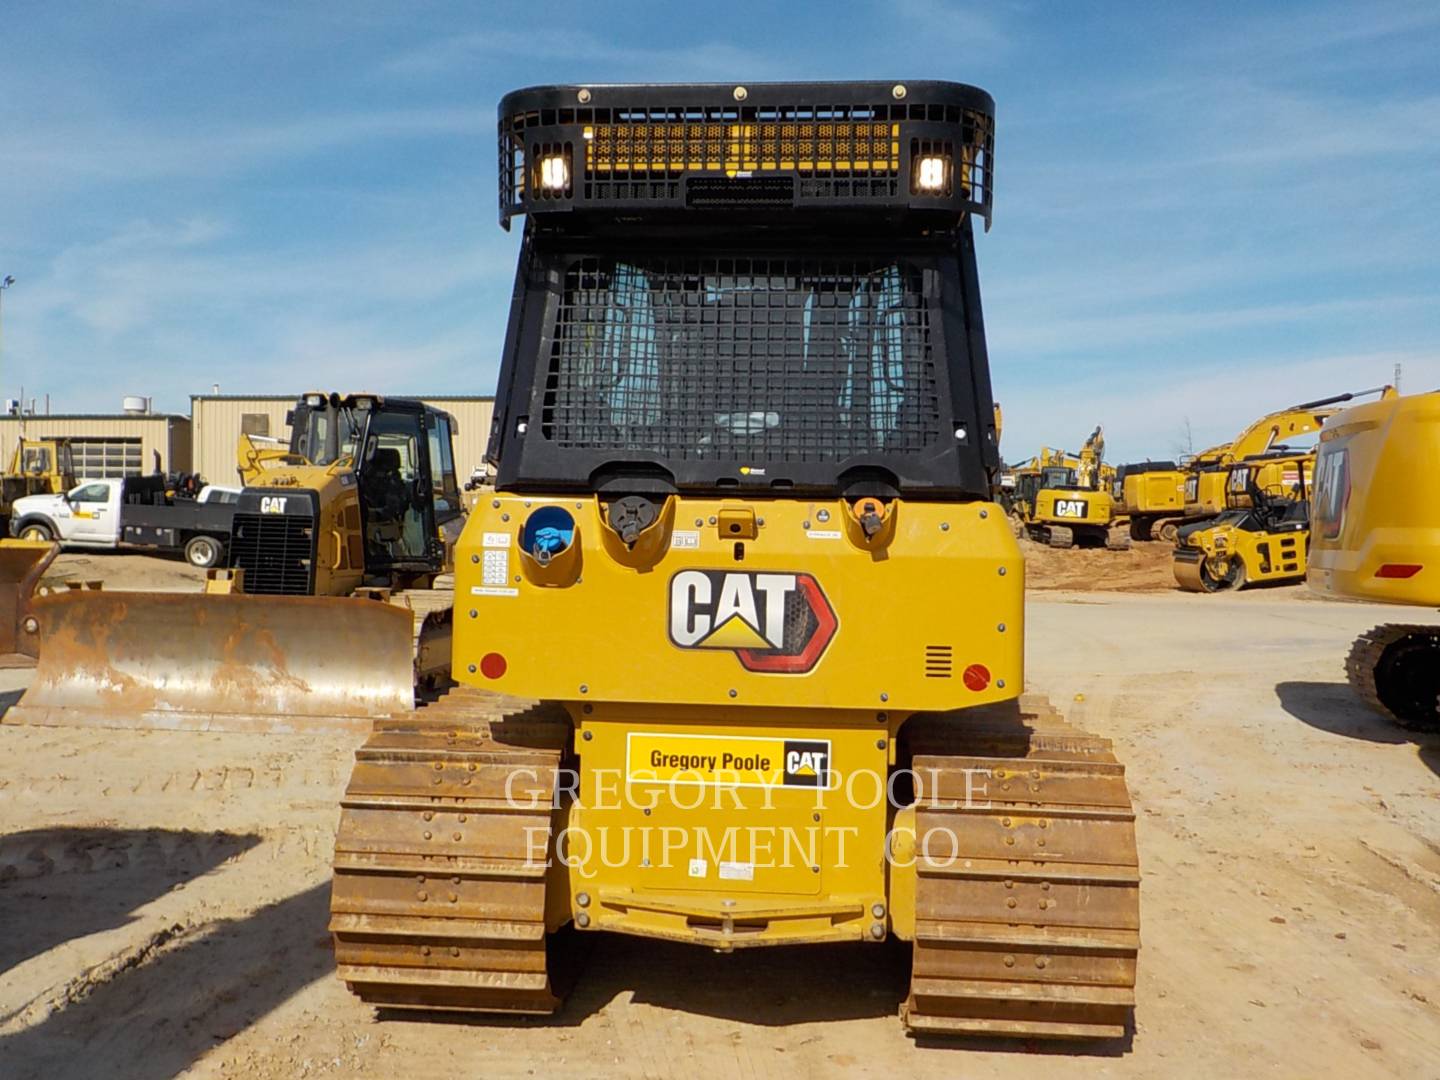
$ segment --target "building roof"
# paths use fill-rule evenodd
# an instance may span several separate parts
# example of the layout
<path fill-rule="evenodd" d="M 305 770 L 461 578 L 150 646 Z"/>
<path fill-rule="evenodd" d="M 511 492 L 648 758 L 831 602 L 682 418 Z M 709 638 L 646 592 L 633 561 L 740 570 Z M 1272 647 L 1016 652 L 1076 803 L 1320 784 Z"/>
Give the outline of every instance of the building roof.
<path fill-rule="evenodd" d="M 0 414 L 0 421 L 14 422 L 74 421 L 78 420 L 91 421 L 144 421 L 177 420 L 189 422 L 190 417 L 183 414 L 162 413 L 158 412 L 146 413 L 121 413 L 59 413 L 14 415 L 10 414 Z"/>
<path fill-rule="evenodd" d="M 191 394 L 191 401 L 274 401 L 293 402 L 300 398 L 298 394 Z M 405 393 L 381 394 L 377 396 L 415 399 L 427 401 L 445 400 L 451 401 L 494 402 L 494 395 L 469 395 L 448 393 L 436 394 Z"/>

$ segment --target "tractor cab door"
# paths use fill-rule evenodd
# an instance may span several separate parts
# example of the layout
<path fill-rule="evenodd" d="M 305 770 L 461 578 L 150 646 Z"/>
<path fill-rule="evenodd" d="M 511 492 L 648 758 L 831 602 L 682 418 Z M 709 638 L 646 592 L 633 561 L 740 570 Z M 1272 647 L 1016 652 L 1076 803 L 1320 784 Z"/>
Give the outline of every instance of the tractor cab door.
<path fill-rule="evenodd" d="M 448 414 L 427 410 L 425 417 L 428 434 L 429 465 L 436 524 L 441 527 L 461 517 L 463 512 L 453 452 L 453 438 L 456 433 L 453 419 Z"/>
<path fill-rule="evenodd" d="M 421 411 L 374 411 L 368 426 L 359 474 L 359 484 L 364 525 L 367 571 L 381 574 L 394 570 L 419 572 L 431 568 L 433 539 L 436 535 L 435 507 L 430 476 L 428 436 Z"/>

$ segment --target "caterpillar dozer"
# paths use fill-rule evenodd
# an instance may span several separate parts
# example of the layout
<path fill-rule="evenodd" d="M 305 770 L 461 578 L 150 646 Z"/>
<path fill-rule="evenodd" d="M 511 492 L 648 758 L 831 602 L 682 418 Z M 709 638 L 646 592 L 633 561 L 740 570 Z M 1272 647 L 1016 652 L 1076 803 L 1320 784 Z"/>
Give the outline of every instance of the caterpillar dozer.
<path fill-rule="evenodd" d="M 29 438 L 23 436 L 18 439 L 8 468 L 0 479 L 0 535 L 8 535 L 8 525 L 13 505 L 18 499 L 37 494 L 58 494 L 72 489 L 76 484 L 71 441 L 63 437 Z M 47 542 L 51 538 L 37 534 L 20 537 L 32 542 Z"/>
<path fill-rule="evenodd" d="M 1172 563 L 1174 575 L 1181 588 L 1198 593 L 1237 590 L 1253 583 L 1299 582 L 1305 578 L 1309 543 L 1309 490 L 1315 459 L 1314 451 L 1292 452 L 1278 449 L 1233 463 L 1225 470 L 1226 508 L 1220 515 L 1179 528 Z"/>
<path fill-rule="evenodd" d="M 490 446 L 496 484 L 471 515 L 457 548 L 454 674 L 461 686 L 412 713 L 382 718 L 358 754 L 337 834 L 331 922 L 339 977 L 364 1000 L 383 1008 L 545 1014 L 559 1007 L 577 935 L 620 932 L 721 950 L 834 942 L 879 943 L 894 935 L 913 943 L 913 976 L 901 1015 L 914 1034 L 1110 1039 L 1126 1032 L 1134 999 L 1139 881 L 1131 803 L 1109 741 L 1073 728 L 1045 703 L 1023 698 L 1023 560 L 990 487 L 998 460 L 972 225 L 990 220 L 994 103 L 983 91 L 954 83 L 551 86 L 513 92 L 500 103 L 501 223 L 526 216 Z"/>
<path fill-rule="evenodd" d="M 1385 399 L 1351 408 L 1330 419 L 1322 433 L 1316 472 L 1314 517 L 1308 579 L 1310 587 L 1323 595 L 1432 608 L 1440 607 L 1440 505 L 1417 491 L 1417 480 L 1433 476 L 1440 459 L 1440 392 Z M 1420 623 L 1392 623 L 1374 627 L 1355 642 L 1345 664 L 1351 686 L 1375 710 L 1405 728 L 1440 733 L 1440 626 Z"/>
<path fill-rule="evenodd" d="M 243 481 L 226 550 L 228 568 L 214 572 L 205 594 L 72 591 L 35 599 L 30 614 L 38 626 L 39 660 L 32 688 L 4 717 L 10 723 L 282 731 L 332 726 L 341 721 L 365 731 L 376 713 L 413 707 L 414 686 L 447 683 L 450 665 L 453 589 L 436 580 L 448 571 L 462 513 L 451 448 L 455 425 L 449 415 L 414 399 L 316 393 L 303 394 L 290 414 L 289 446 L 261 446 L 242 435 L 237 460 Z"/>
<path fill-rule="evenodd" d="M 1104 446 L 1103 428 L 1097 426 L 1079 452 L 1073 455 L 1044 448 L 1035 460 L 1036 468 L 1025 470 L 1015 504 L 1026 534 L 1036 541 L 1060 548 L 1083 546 L 1124 550 L 1130 546 L 1130 538 L 1122 527 L 1113 488 L 1116 470 L 1103 462 Z"/>

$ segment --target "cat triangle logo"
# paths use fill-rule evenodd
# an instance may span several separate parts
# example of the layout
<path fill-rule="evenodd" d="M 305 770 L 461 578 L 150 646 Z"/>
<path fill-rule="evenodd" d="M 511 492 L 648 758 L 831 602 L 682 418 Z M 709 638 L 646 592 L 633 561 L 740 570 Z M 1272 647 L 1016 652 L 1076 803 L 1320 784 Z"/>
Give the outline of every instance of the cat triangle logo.
<path fill-rule="evenodd" d="M 700 642 L 698 647 L 728 649 L 770 649 L 770 644 L 759 633 L 739 616 L 735 614 Z"/>

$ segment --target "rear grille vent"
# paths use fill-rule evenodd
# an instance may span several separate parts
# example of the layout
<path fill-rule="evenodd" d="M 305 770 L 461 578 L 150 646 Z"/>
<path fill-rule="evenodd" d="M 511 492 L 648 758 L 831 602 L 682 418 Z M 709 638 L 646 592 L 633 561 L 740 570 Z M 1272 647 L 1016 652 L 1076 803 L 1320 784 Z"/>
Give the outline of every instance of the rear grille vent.
<path fill-rule="evenodd" d="M 251 594 L 306 595 L 312 593 L 315 540 L 313 521 L 308 516 L 236 513 L 233 520 L 230 550 L 232 566 L 245 569 L 244 591 Z"/>
<path fill-rule="evenodd" d="M 926 678 L 951 678 L 953 667 L 953 647 L 946 645 L 930 645 L 925 647 L 924 665 Z"/>
<path fill-rule="evenodd" d="M 692 207 L 730 207 L 737 208 L 770 206 L 789 207 L 794 201 L 794 177 L 766 177 L 742 178 L 691 178 L 686 185 L 686 203 Z"/>

